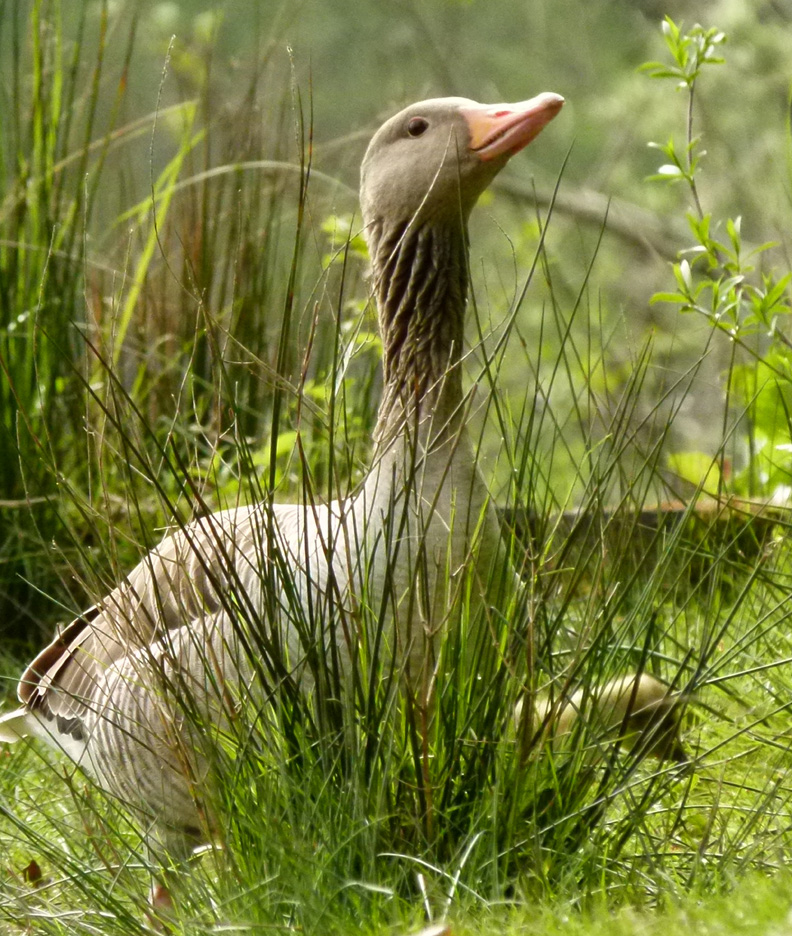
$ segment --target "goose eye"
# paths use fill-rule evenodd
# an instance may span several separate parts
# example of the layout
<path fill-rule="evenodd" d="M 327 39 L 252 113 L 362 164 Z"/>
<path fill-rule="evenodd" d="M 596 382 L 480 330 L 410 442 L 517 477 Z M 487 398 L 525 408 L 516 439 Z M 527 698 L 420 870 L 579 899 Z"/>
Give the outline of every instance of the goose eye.
<path fill-rule="evenodd" d="M 413 137 L 417 137 L 423 134 L 429 125 L 428 121 L 422 117 L 412 117 L 408 123 L 407 128 L 409 135 Z"/>

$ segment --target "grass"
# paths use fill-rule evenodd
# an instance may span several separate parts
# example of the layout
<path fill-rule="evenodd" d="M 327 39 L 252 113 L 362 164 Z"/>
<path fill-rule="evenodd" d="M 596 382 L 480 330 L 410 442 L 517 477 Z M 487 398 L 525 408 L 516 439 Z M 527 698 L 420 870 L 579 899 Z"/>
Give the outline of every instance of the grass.
<path fill-rule="evenodd" d="M 669 901 L 661 912 L 626 907 L 615 911 L 601 905 L 583 913 L 567 906 L 541 907 L 516 919 L 511 915 L 496 913 L 471 925 L 462 924 L 453 930 L 461 936 L 499 932 L 510 934 L 562 934 L 566 936 L 610 934 L 617 936 L 652 936 L 663 932 L 680 933 L 694 931 L 711 936 L 729 936 L 740 932 L 758 936 L 784 931 L 789 921 L 789 900 L 790 884 L 786 874 L 782 873 L 772 881 L 763 876 L 749 875 L 725 896 L 691 896 L 675 901 Z"/>
<path fill-rule="evenodd" d="M 791 565 L 782 511 L 763 524 L 752 512 L 718 511 L 700 489 L 670 521 L 650 523 L 640 511 L 668 492 L 667 442 L 703 357 L 663 395 L 648 390 L 655 358 L 648 342 L 615 374 L 609 367 L 617 338 L 589 300 L 589 275 L 569 303 L 555 286 L 554 219 L 541 217 L 538 238 L 515 257 L 525 281 L 505 306 L 481 283 L 471 318 L 470 383 L 479 387 L 473 420 L 526 586 L 515 604 L 500 608 L 506 653 L 483 687 L 459 678 L 465 629 L 442 647 L 437 717 L 428 728 L 398 693 L 376 648 L 353 663 L 364 692 L 331 692 L 317 702 L 282 693 L 265 712 L 251 699 L 215 756 L 223 834 L 178 874 L 174 933 L 295 929 L 318 933 L 403 931 L 448 916 L 458 932 L 634 932 L 695 925 L 704 932 L 767 932 L 787 921 L 791 756 L 788 741 Z M 124 57 L 107 57 L 112 24 L 105 9 L 68 45 L 53 4 L 54 30 L 36 7 L 29 29 L 10 12 L 12 104 L 0 141 L 5 190 L 0 217 L 1 497 L 3 598 L 21 639 L 34 620 L 64 620 L 107 590 L 160 538 L 162 527 L 238 501 L 321 499 L 350 489 L 365 470 L 376 407 L 378 348 L 355 225 L 333 214 L 310 147 L 310 108 L 266 55 L 251 68 L 238 111 L 210 120 L 209 85 L 200 79 L 197 100 L 162 104 L 144 119 L 121 119 L 136 25 L 130 23 Z M 157 869 L 128 813 L 78 771 L 35 744 L 18 744 L 0 759 L 0 919 L 6 932 L 146 933 L 145 896 Z M 562 695 L 639 667 L 694 695 L 683 725 L 691 766 L 662 766 L 616 748 L 602 753 L 583 731 L 574 750 L 553 756 L 514 730 L 512 712 L 526 690 Z M 259 89 L 276 81 L 282 90 L 263 124 L 285 132 L 257 134 L 250 114 Z M 726 409 L 720 464 L 743 415 Z M 513 368 L 530 377 L 519 396 L 503 392 Z M 328 660 L 317 660 L 318 682 L 340 689 Z M 526 309 L 539 324 L 528 342 L 517 324 Z M 118 207 L 106 196 L 111 172 L 124 199 Z M 20 661 L 5 660 L 9 690 Z"/>

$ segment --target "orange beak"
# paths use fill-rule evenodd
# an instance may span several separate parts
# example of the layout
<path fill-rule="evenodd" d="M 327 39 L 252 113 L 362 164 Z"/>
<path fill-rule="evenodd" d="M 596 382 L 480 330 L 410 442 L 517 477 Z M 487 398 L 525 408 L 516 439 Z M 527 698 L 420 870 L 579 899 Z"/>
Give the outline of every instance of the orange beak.
<path fill-rule="evenodd" d="M 462 108 L 461 112 L 467 121 L 470 133 L 470 149 L 478 154 L 483 162 L 503 156 L 510 157 L 528 145 L 559 112 L 564 103 L 564 98 L 552 92 L 544 92 L 529 100 L 513 104 L 483 105 Z"/>

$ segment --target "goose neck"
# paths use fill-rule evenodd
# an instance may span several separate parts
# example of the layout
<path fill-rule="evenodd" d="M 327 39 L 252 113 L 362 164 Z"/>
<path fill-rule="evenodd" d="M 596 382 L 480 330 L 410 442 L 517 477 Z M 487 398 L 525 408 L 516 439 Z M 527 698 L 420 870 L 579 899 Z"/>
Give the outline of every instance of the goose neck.
<path fill-rule="evenodd" d="M 454 427 L 460 417 L 462 398 L 460 365 L 468 281 L 467 264 L 467 232 L 462 225 L 441 225 L 427 222 L 419 226 L 414 223 L 371 232 L 373 268 L 383 346 L 384 389 L 376 433 L 379 442 L 401 432 L 406 421 L 421 423 L 428 417 L 434 426 Z"/>

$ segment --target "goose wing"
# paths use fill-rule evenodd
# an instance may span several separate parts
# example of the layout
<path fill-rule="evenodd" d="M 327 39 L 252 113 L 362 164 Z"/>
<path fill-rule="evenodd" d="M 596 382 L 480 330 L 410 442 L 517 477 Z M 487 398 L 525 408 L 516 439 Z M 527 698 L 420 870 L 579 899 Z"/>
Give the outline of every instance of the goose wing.
<path fill-rule="evenodd" d="M 248 555 L 256 540 L 256 518 L 262 512 L 254 508 L 237 508 L 200 519 L 169 536 L 134 568 L 126 580 L 101 601 L 77 617 L 54 638 L 27 667 L 18 685 L 18 696 L 26 711 L 61 724 L 66 723 L 76 731 L 92 699 L 98 676 L 117 660 L 146 646 L 169 630 L 183 625 L 201 614 L 216 612 L 221 607 L 222 595 L 253 561 Z"/>

